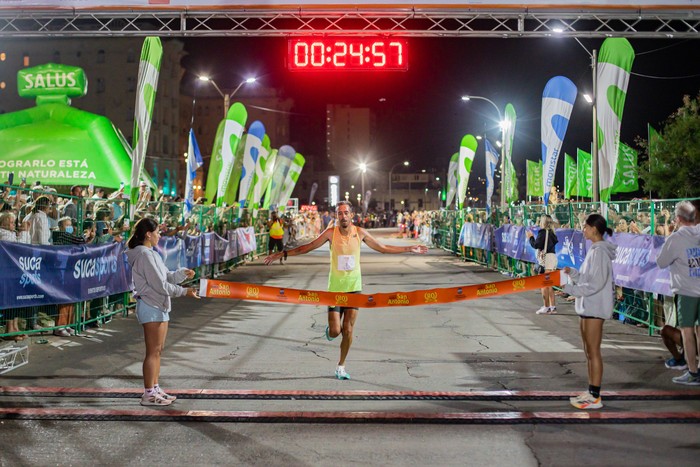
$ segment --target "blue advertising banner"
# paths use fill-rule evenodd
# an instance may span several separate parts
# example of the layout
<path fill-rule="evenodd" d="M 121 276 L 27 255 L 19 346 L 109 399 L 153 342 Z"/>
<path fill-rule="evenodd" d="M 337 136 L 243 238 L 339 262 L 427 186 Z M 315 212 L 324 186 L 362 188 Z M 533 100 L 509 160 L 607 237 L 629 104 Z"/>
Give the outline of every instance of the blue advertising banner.
<path fill-rule="evenodd" d="M 557 229 L 556 232 L 558 242 L 555 247 L 558 263 L 558 268 L 571 267 L 579 270 L 583 263 L 587 250 L 587 242 L 584 237 L 583 232 L 571 229 Z"/>
<path fill-rule="evenodd" d="M 615 233 L 610 239 L 611 243 L 618 245 L 616 258 L 613 264 L 615 283 L 621 286 L 649 292 L 672 296 L 670 285 L 670 273 L 668 269 L 660 269 L 656 264 L 656 258 L 665 240 L 665 237 L 625 233 Z"/>
<path fill-rule="evenodd" d="M 184 256 L 185 254 L 184 241 L 175 235 L 170 237 L 161 237 L 158 243 L 156 250 L 161 256 L 167 268 L 172 271 L 184 266 L 186 263 Z"/>
<path fill-rule="evenodd" d="M 129 290 L 122 244 L 114 243 L 101 245 L 79 246 L 50 246 L 30 245 L 0 241 L 0 308 L 10 308 L 79 302 Z"/>
<path fill-rule="evenodd" d="M 202 265 L 202 249 L 203 241 L 202 236 L 188 236 L 185 237 L 185 267 L 192 269 L 196 268 Z"/>
<path fill-rule="evenodd" d="M 496 252 L 514 258 L 519 258 L 522 253 L 524 233 L 524 227 L 511 224 L 506 224 L 494 230 L 494 240 Z"/>
<path fill-rule="evenodd" d="M 202 264 L 206 265 L 210 265 L 214 263 L 213 240 L 216 233 L 203 233 L 202 236 Z"/>
<path fill-rule="evenodd" d="M 225 261 L 227 247 L 229 243 L 226 239 L 222 237 L 217 234 L 212 234 L 214 235 L 210 243 L 212 250 L 213 263 L 220 263 Z"/>
<path fill-rule="evenodd" d="M 486 250 L 490 250 L 493 238 L 493 232 L 491 224 L 464 223 L 461 230 L 458 242 L 460 246 L 475 248 Z"/>

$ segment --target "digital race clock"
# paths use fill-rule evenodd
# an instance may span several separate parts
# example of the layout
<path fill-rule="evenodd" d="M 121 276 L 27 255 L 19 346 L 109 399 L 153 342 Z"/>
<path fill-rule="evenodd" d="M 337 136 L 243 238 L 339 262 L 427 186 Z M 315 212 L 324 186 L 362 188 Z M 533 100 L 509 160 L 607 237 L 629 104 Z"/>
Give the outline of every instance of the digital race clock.
<path fill-rule="evenodd" d="M 325 38 L 313 37 L 311 38 L 293 38 L 288 40 L 288 51 L 287 66 L 290 71 L 372 71 L 379 70 L 404 71 L 408 70 L 407 53 L 407 41 L 395 38 L 368 38 L 364 37 L 342 38 Z"/>

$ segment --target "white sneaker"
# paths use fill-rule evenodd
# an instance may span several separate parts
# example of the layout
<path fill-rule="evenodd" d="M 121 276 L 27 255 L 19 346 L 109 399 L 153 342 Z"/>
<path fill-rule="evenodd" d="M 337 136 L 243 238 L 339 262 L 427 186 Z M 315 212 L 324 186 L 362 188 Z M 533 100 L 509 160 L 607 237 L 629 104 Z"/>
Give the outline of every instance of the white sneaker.
<path fill-rule="evenodd" d="M 588 409 L 598 409 L 603 407 L 601 397 L 596 398 L 587 391 L 586 391 L 575 397 L 571 397 L 570 400 L 571 405 L 579 409 L 587 410 Z"/>
<path fill-rule="evenodd" d="M 556 306 L 553 306 L 548 308 L 547 314 L 557 314 L 557 311 Z"/>
<path fill-rule="evenodd" d="M 536 314 L 547 314 L 549 311 L 549 307 L 544 306 L 542 307 L 536 311 Z"/>
<path fill-rule="evenodd" d="M 336 378 L 340 380 L 349 380 L 350 376 L 346 371 L 344 366 L 338 366 L 335 373 Z"/>
<path fill-rule="evenodd" d="M 141 398 L 140 405 L 145 406 L 167 406 L 171 405 L 172 401 L 164 399 L 160 394 L 156 393 L 150 394 L 144 393 Z"/>

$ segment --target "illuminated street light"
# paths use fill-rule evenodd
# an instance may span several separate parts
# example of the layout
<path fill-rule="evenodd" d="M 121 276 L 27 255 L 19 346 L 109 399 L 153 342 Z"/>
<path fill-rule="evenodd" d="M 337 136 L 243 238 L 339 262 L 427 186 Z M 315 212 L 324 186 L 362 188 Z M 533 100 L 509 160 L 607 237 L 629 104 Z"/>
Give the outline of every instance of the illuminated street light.
<path fill-rule="evenodd" d="M 211 83 L 222 97 L 224 98 L 224 117 L 226 117 L 228 110 L 230 106 L 230 101 L 238 91 L 244 84 L 250 84 L 256 82 L 257 78 L 253 77 L 250 77 L 244 80 L 229 94 L 223 92 L 219 87 L 214 80 L 207 76 L 202 75 L 198 77 L 199 80 Z"/>

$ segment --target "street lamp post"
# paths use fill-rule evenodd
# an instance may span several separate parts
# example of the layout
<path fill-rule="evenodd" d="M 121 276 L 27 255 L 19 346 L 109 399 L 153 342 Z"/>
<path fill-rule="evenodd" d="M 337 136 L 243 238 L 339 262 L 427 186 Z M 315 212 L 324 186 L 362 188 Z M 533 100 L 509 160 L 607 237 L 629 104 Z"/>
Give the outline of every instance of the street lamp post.
<path fill-rule="evenodd" d="M 363 216 L 366 213 L 364 200 L 365 198 L 365 174 L 367 170 L 367 164 L 363 162 L 359 164 L 359 168 L 361 172 L 361 197 L 357 198 L 362 200 L 362 206 L 361 204 Z"/>
<path fill-rule="evenodd" d="M 250 84 L 256 82 L 256 77 L 251 77 L 244 80 L 229 94 L 222 91 L 219 87 L 214 80 L 207 76 L 199 76 L 198 79 L 202 81 L 210 82 L 218 92 L 224 99 L 224 118 L 226 117 L 228 110 L 230 106 L 230 101 L 238 91 L 244 84 Z"/>
<path fill-rule="evenodd" d="M 505 138 L 506 123 L 504 120 L 500 109 L 493 101 L 485 97 L 472 95 L 470 96 L 463 96 L 461 101 L 468 101 L 472 99 L 484 100 L 492 105 L 497 111 L 499 119 L 499 125 L 501 129 L 501 140 L 504 147 L 506 143 Z M 505 155 L 502 150 L 501 161 L 501 207 L 505 209 L 506 205 L 505 180 Z"/>
<path fill-rule="evenodd" d="M 409 165 L 409 161 L 404 161 L 398 163 L 391 167 L 390 171 L 389 172 L 389 207 L 391 210 L 392 190 L 392 175 L 394 168 L 398 167 L 400 165 L 408 166 Z"/>

